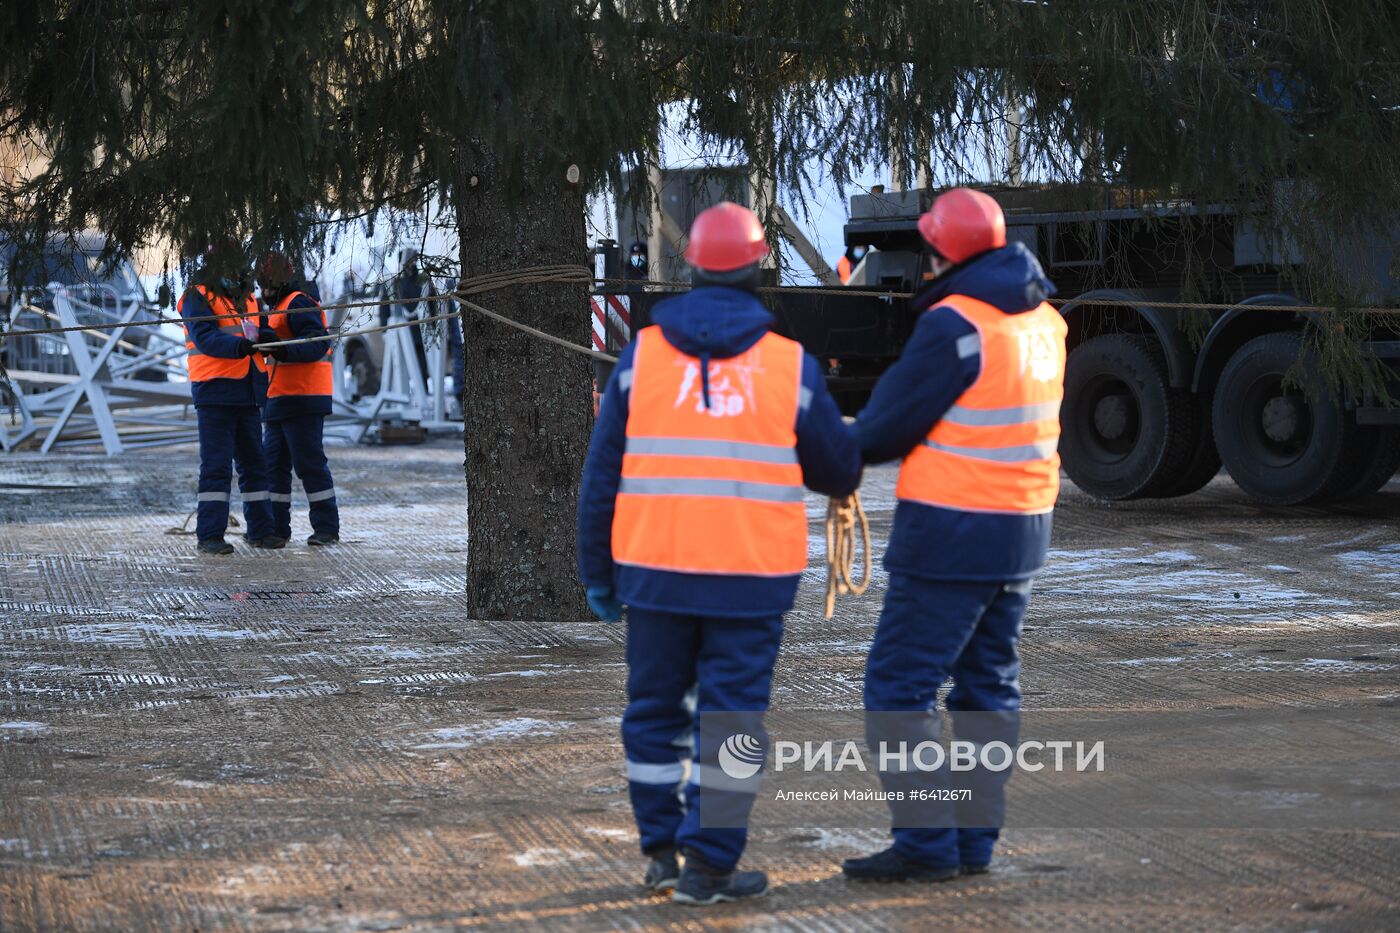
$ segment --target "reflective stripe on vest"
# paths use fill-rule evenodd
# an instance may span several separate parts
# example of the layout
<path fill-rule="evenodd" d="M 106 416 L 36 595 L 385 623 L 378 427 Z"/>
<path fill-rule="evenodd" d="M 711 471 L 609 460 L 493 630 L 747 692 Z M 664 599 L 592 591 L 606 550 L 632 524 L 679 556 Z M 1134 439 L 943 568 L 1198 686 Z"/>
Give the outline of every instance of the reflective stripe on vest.
<path fill-rule="evenodd" d="M 203 382 L 218 378 L 241 379 L 247 376 L 252 365 L 263 368 L 261 361 L 247 357 L 227 358 L 208 356 L 199 351 L 191 337 L 188 325 L 183 324 L 189 378 L 192 383 Z M 230 298 L 213 293 L 203 285 L 197 285 L 193 287 L 203 297 L 213 313 L 220 318 L 215 323 L 220 329 L 228 331 L 239 338 L 244 336 L 242 324 L 243 318 L 239 317 Z M 245 298 L 244 314 L 257 314 L 259 309 L 255 298 L 250 295 Z M 183 316 L 184 295 L 177 304 L 177 312 Z"/>
<path fill-rule="evenodd" d="M 770 333 L 738 357 L 709 361 L 709 407 L 705 405 L 699 360 L 674 348 L 656 326 L 639 332 L 634 352 L 625 448 L 612 532 L 613 557 L 619 564 L 686 573 L 782 576 L 797 574 L 807 567 L 807 524 L 801 471 L 796 452 L 796 425 L 799 409 L 803 353 L 799 344 Z"/>
<path fill-rule="evenodd" d="M 746 482 L 739 480 L 703 478 L 625 478 L 620 481 L 619 492 L 633 495 L 652 495 L 714 497 L 758 501 L 803 502 L 803 489 L 779 484 Z"/>
<path fill-rule="evenodd" d="M 1059 491 L 1059 411 L 1063 395 L 1066 326 L 1061 315 L 1047 304 L 1021 314 L 1008 314 L 986 303 L 955 294 L 927 313 L 958 313 L 978 330 L 982 371 L 919 446 L 904 459 L 897 487 L 898 499 L 965 511 L 1017 514 L 1042 514 L 1052 510 Z"/>
<path fill-rule="evenodd" d="M 272 361 L 270 370 L 268 398 L 290 396 L 331 396 L 333 389 L 333 366 L 331 360 L 324 357 L 313 362 L 299 363 Z M 296 339 L 290 327 L 288 310 L 292 301 L 304 293 L 295 291 L 283 297 L 278 303 L 269 319 L 269 326 L 277 335 L 280 340 Z M 325 331 L 327 324 L 324 311 L 320 311 L 321 328 Z M 290 314 L 312 313 L 311 309 L 298 309 Z"/>

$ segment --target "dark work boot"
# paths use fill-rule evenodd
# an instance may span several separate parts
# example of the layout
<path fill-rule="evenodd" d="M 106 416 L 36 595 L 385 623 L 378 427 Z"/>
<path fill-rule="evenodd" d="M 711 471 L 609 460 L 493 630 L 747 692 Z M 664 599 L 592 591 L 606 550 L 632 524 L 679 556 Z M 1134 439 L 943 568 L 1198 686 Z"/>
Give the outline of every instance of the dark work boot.
<path fill-rule="evenodd" d="M 846 859 L 842 865 L 842 871 L 848 877 L 855 880 L 890 882 L 899 881 L 946 881 L 959 877 L 958 865 L 944 866 L 933 865 L 908 858 L 891 847 L 867 857 Z"/>
<path fill-rule="evenodd" d="M 259 539 L 248 538 L 250 546 L 260 549 L 281 549 L 285 547 L 288 539 L 275 535 L 269 535 Z"/>
<path fill-rule="evenodd" d="M 760 871 L 721 871 L 713 868 L 691 852 L 687 850 L 685 864 L 671 898 L 676 903 L 700 906 L 740 900 L 765 895 L 769 888 L 767 876 Z"/>
<path fill-rule="evenodd" d="M 221 538 L 212 538 L 198 541 L 196 546 L 199 553 L 212 555 L 226 555 L 234 552 L 234 547 Z"/>
<path fill-rule="evenodd" d="M 313 546 L 327 546 L 336 544 L 340 541 L 338 535 L 319 532 L 315 532 L 307 538 L 307 544 Z"/>
<path fill-rule="evenodd" d="M 680 873 L 680 868 L 675 848 L 656 849 L 649 853 L 650 861 L 643 880 L 644 886 L 650 890 L 659 893 L 669 891 L 676 886 Z"/>
<path fill-rule="evenodd" d="M 990 863 L 962 863 L 959 868 L 962 875 L 979 875 L 988 873 L 990 870 Z"/>

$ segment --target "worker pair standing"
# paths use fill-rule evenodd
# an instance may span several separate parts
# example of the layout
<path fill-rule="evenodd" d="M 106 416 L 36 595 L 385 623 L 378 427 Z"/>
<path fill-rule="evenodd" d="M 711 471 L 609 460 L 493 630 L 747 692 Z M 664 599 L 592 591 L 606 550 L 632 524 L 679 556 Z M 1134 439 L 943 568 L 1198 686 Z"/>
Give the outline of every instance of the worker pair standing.
<path fill-rule="evenodd" d="M 265 328 L 249 282 L 238 274 L 242 255 L 236 245 L 220 243 L 206 251 L 194 285 L 178 300 L 177 311 L 183 319 L 192 399 L 196 411 L 200 454 L 196 532 L 198 551 L 208 554 L 229 554 L 235 549 L 224 538 L 228 524 L 233 464 L 237 465 L 248 543 L 256 548 L 280 548 L 286 539 L 277 535 L 270 508 L 267 471 L 262 446 L 260 408 L 265 402 L 267 384 L 266 365 L 256 351 L 258 342 L 274 339 L 273 333 Z"/>
<path fill-rule="evenodd" d="M 590 605 L 600 617 L 615 622 L 627 606 L 628 703 L 622 730 L 631 799 L 648 868 L 644 883 L 685 903 L 709 903 L 760 894 L 768 884 L 760 872 L 735 872 L 755 785 L 734 773 L 760 770 L 768 741 L 762 726 L 783 622 L 808 554 L 801 486 L 842 498 L 858 485 L 860 466 L 816 363 L 793 343 L 767 332 L 771 319 L 752 296 L 764 235 L 752 213 L 727 203 L 697 217 L 687 252 L 699 288 L 656 306 L 654 320 L 621 355 L 605 395 L 585 470 L 579 513 L 579 562 Z M 938 740 L 937 692 L 950 675 L 956 682 L 946 701 L 962 739 L 1016 742 L 1020 701 L 1017 647 L 1032 578 L 1044 563 L 1058 486 L 1058 411 L 1063 389 L 1065 324 L 1044 299 L 1054 292 L 1033 256 L 1020 243 L 1007 247 L 1003 214 L 990 196 L 959 188 L 940 197 L 918 226 L 931 251 L 932 282 L 915 300 L 922 314 L 902 357 L 881 379 L 855 430 L 866 463 L 902 460 L 894 525 L 885 561 L 891 580 L 866 670 L 867 738 L 873 749 Z M 953 804 L 946 771 L 883 771 L 884 788 L 920 805 L 894 808 L 894 845 L 881 852 L 842 864 L 848 877 L 875 880 L 942 880 L 987 870 L 1004 814 L 1004 774 L 974 773 L 970 799 Z M 715 766 L 722 736 L 728 761 Z M 679 797 L 687 758 L 690 777 Z"/>
<path fill-rule="evenodd" d="M 1034 256 L 1021 243 L 1007 245 L 1003 212 L 989 195 L 957 188 L 940 196 L 918 226 L 931 251 L 932 282 L 913 300 L 922 313 L 900 359 L 881 378 L 855 429 L 866 464 L 901 460 L 894 522 L 885 557 L 890 582 L 865 672 L 866 737 L 873 750 L 938 740 L 937 693 L 951 675 L 954 684 L 945 701 L 961 741 L 1017 743 L 1020 704 L 1018 643 L 1033 577 L 1044 564 L 1059 485 L 1059 409 L 1063 392 L 1066 324 L 1045 300 L 1054 290 Z M 894 845 L 874 855 L 845 861 L 842 869 L 850 878 L 879 880 L 940 880 L 987 871 L 1004 813 L 1005 773 L 979 769 L 960 777 L 962 793 L 944 794 L 951 782 L 946 769 L 881 772 L 882 785 L 912 804 L 892 803 Z"/>
<path fill-rule="evenodd" d="M 328 341 L 284 347 L 266 345 L 292 339 L 326 335 L 324 315 L 311 297 L 292 287 L 292 266 L 285 256 L 272 252 L 260 264 L 257 278 L 273 314 L 263 315 L 246 279 L 235 278 L 242 259 L 234 244 L 220 244 L 206 253 L 198 283 L 184 293 L 177 306 L 185 330 L 192 398 L 197 414 L 201 460 L 197 500 L 196 546 L 201 553 L 223 555 L 235 550 L 224 538 L 228 523 L 233 465 L 237 466 L 248 543 L 255 548 L 280 549 L 290 538 L 291 473 L 294 468 L 308 494 L 313 532 L 307 543 L 318 546 L 337 542 L 339 530 L 334 487 L 322 445 L 322 424 L 330 409 L 332 375 Z M 260 409 L 266 407 L 266 430 Z"/>
<path fill-rule="evenodd" d="M 760 761 L 767 747 L 763 723 L 784 622 L 808 557 L 803 487 L 843 498 L 857 487 L 861 470 L 857 448 L 824 384 L 820 365 L 796 343 L 770 332 L 773 319 L 754 295 L 767 245 L 759 219 L 743 207 L 726 202 L 703 212 L 692 227 L 686 258 L 693 268 L 694 290 L 659 303 L 648 326 L 623 350 L 607 386 L 584 471 L 579 508 L 579 565 L 589 602 L 601 619 L 617 621 L 627 606 L 628 704 L 621 723 L 629 790 L 643 853 L 650 859 L 643 883 L 684 903 L 712 903 L 761 894 L 768 888 L 763 872 L 735 871 L 746 842 L 746 822 L 756 788 L 717 765 L 723 739 L 743 732 L 747 757 Z"/>

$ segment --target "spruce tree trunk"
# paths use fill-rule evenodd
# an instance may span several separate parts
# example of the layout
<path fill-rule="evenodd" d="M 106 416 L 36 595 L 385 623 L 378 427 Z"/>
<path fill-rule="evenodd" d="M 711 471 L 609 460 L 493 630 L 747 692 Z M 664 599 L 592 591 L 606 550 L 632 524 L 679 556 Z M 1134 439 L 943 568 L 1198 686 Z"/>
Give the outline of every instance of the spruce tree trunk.
<path fill-rule="evenodd" d="M 588 612 L 575 566 L 575 516 L 579 483 L 593 421 L 589 357 L 554 345 L 473 312 L 463 310 L 465 373 L 463 400 L 468 508 L 468 607 L 471 618 L 501 620 L 579 620 Z M 456 193 L 463 277 L 566 262 L 587 265 L 582 191 L 565 183 L 565 166 L 544 165 L 526 189 L 505 190 L 489 163 L 466 157 Z M 586 288 L 581 285 L 545 284 L 492 291 L 472 300 L 491 310 L 577 344 L 588 345 L 590 334 Z"/>

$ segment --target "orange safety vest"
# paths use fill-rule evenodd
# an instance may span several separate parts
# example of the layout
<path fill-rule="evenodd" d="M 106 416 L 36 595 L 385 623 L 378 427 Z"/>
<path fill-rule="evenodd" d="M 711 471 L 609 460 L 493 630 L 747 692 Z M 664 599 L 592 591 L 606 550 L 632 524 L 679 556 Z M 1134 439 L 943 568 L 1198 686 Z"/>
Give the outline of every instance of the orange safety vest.
<path fill-rule="evenodd" d="M 919 445 L 903 460 L 896 491 L 898 499 L 964 511 L 1013 514 L 1040 514 L 1052 511 L 1059 491 L 1059 411 L 1063 395 L 1067 327 L 1061 315 L 1047 303 L 1021 314 L 1007 314 L 992 305 L 956 294 L 943 300 L 939 306 L 953 309 L 976 328 L 980 339 L 981 372 Z"/>
<path fill-rule="evenodd" d="M 612 555 L 619 564 L 684 573 L 785 576 L 801 573 L 807 567 L 807 526 L 801 470 L 796 453 L 796 423 L 800 407 L 803 352 L 799 344 L 770 332 L 739 356 L 709 362 L 710 407 L 704 407 L 699 360 L 674 348 L 653 325 L 639 332 L 633 359 L 626 444 L 612 530 Z"/>
<path fill-rule="evenodd" d="M 853 264 L 848 256 L 843 255 L 838 262 L 836 272 L 842 285 L 848 284 L 853 274 Z"/>
<path fill-rule="evenodd" d="M 267 394 L 269 398 L 288 396 L 313 395 L 330 396 L 333 392 L 333 366 L 331 360 L 324 357 L 313 362 L 304 363 L 272 362 Z M 295 291 L 283 297 L 269 317 L 269 326 L 277 335 L 280 340 L 290 340 L 295 338 L 288 319 L 288 309 L 292 301 L 303 293 Z M 320 311 L 322 330 L 326 329 L 327 323 L 324 311 Z M 293 313 L 307 313 L 304 308 Z"/>
<path fill-rule="evenodd" d="M 188 373 L 191 382 L 204 382 L 218 378 L 241 379 L 248 375 L 250 366 L 254 365 L 261 370 L 266 370 L 261 360 L 246 357 L 233 359 L 208 356 L 199 351 L 191 338 L 188 325 L 182 324 L 184 330 Z M 195 289 L 203 296 L 215 315 L 220 316 L 216 326 L 240 336 L 244 336 L 242 321 L 249 318 L 238 317 L 232 299 L 212 292 L 203 285 L 195 285 Z M 245 298 L 245 314 L 256 314 L 259 310 L 257 301 L 251 294 Z M 177 313 L 182 313 L 184 294 L 177 303 Z"/>

